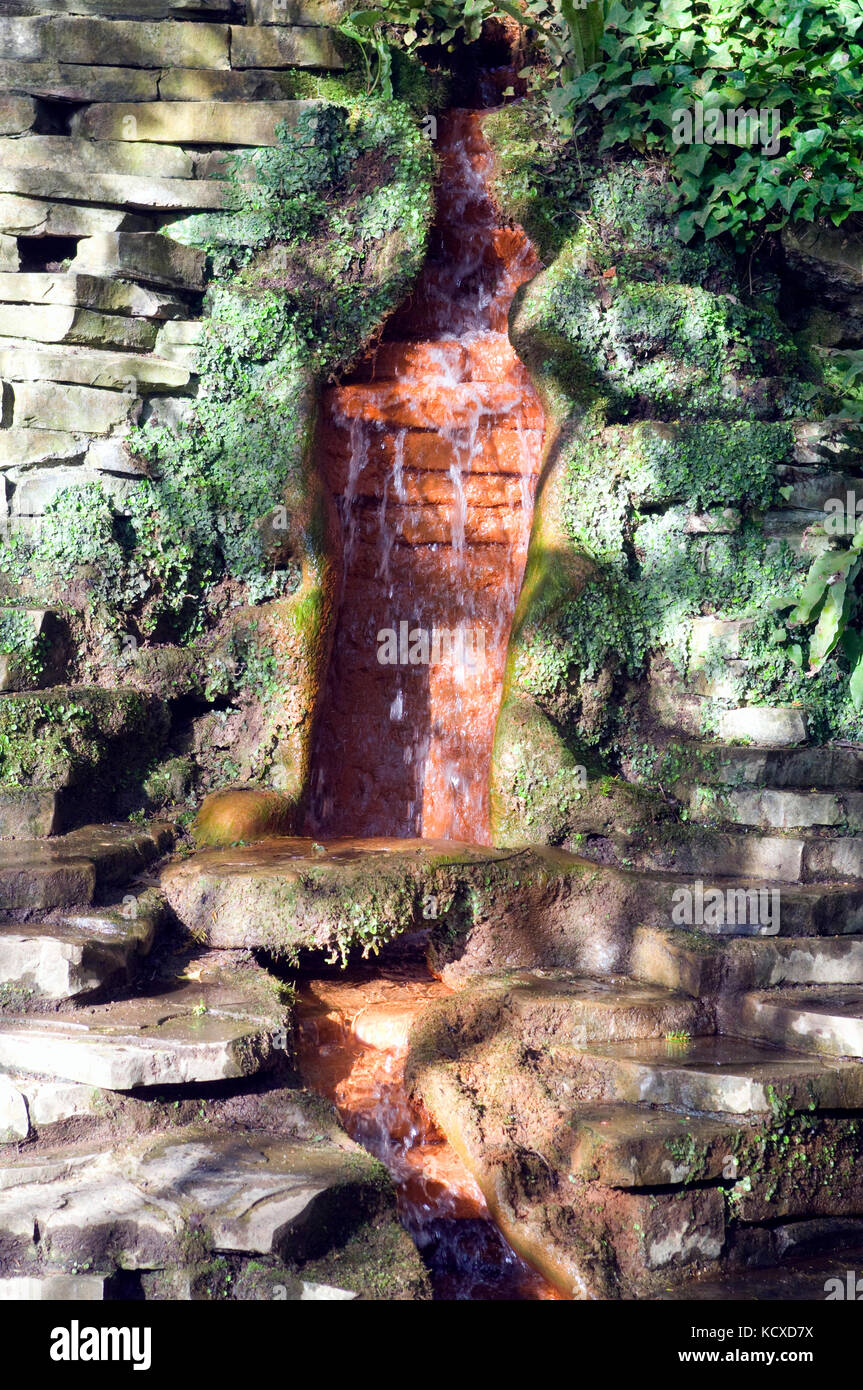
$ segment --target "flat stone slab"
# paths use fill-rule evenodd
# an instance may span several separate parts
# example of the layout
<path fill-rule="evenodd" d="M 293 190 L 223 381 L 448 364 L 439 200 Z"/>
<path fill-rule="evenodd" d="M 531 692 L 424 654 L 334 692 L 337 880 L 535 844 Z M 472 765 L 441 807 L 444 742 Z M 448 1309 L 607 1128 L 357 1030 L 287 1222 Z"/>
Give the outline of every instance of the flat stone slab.
<path fill-rule="evenodd" d="M 38 97 L 74 102 L 103 103 L 114 102 L 139 103 L 155 101 L 159 96 L 159 71 L 113 66 L 99 66 L 88 63 L 77 64 L 47 59 L 38 61 L 0 59 L 0 88 L 25 93 Z"/>
<path fill-rule="evenodd" d="M 863 1103 L 863 1064 L 807 1057 L 799 1052 L 728 1036 L 717 1036 L 594 1045 L 571 1058 L 571 1066 L 604 1087 L 604 1099 L 669 1106 L 688 1111 L 737 1114 L 771 1112 L 774 1102 L 788 1103 L 794 1109 L 807 1110 L 813 1102 L 818 1109 L 855 1109 Z"/>
<path fill-rule="evenodd" d="M 237 195 L 234 185 L 224 180 L 198 180 L 191 178 L 159 178 L 154 175 L 102 173 L 91 169 L 78 170 L 72 162 L 74 155 L 71 149 L 67 169 L 0 168 L 0 193 L 45 199 L 73 200 L 164 212 L 226 209 L 235 205 Z M 112 230 L 112 227 L 93 227 L 91 231 Z M 84 142 L 75 141 L 76 147 Z"/>
<path fill-rule="evenodd" d="M 13 405 L 12 423 L 14 428 L 49 430 L 69 429 L 96 435 L 104 435 L 136 419 L 141 409 L 140 402 L 133 393 L 42 381 L 15 382 L 10 388 Z"/>
<path fill-rule="evenodd" d="M 123 230 L 132 233 L 139 233 L 153 228 L 150 219 L 115 208 L 105 208 L 85 206 L 10 193 L 0 193 L 0 231 L 10 235 L 31 237 L 58 236 L 86 237 Z"/>
<path fill-rule="evenodd" d="M 863 886 L 832 883 L 798 885 L 764 878 L 696 877 L 682 873 L 675 875 L 652 872 L 639 875 L 644 899 L 640 914 L 643 925 L 686 928 L 708 937 L 769 936 L 830 936 L 863 932 Z"/>
<path fill-rule="evenodd" d="M 119 20 L 78 16 L 44 16 L 0 18 L 0 57 L 11 60 L 35 61 L 60 58 L 71 64 L 100 64 L 144 68 L 180 66 L 228 68 L 228 27 L 222 24 Z"/>
<path fill-rule="evenodd" d="M 691 773 L 689 780 L 706 785 L 739 787 L 744 786 L 760 786 L 778 788 L 816 788 L 854 790 L 863 788 L 863 749 L 830 745 L 782 749 L 770 749 L 712 743 L 697 743 L 675 754 L 675 760 L 683 760 Z"/>
<path fill-rule="evenodd" d="M 480 977 L 468 990 L 470 997 L 494 1000 L 502 1012 L 512 1019 L 522 1042 L 529 1047 L 542 1046 L 549 1037 L 565 1045 L 577 1046 L 599 1040 L 654 1038 L 677 1032 L 697 1033 L 711 1030 L 714 1022 L 711 1006 L 663 988 L 617 977 L 606 979 L 575 978 L 558 971 L 518 971 L 504 976 Z"/>
<path fill-rule="evenodd" d="M 49 1080 L 15 1073 L 8 1076 L 0 1076 L 0 1109 L 7 1117 L 7 1122 L 15 1128 L 6 1127 L 5 1138 L 0 1138 L 0 1142 L 20 1142 L 47 1126 L 61 1123 L 66 1120 L 104 1113 L 105 1093 L 97 1088 L 76 1082 Z M 4 1123 L 0 1119 L 0 1136 L 4 1135 Z"/>
<path fill-rule="evenodd" d="M 275 102 L 138 101 L 130 114 L 128 107 L 129 99 L 118 93 L 115 101 L 97 102 L 73 117 L 71 133 L 88 139 L 135 140 L 174 144 L 220 144 L 253 147 L 277 144 L 276 128 L 283 123 L 295 128 L 301 114 L 320 105 L 316 100 L 279 101 Z M 3 72 L 0 64 L 0 85 L 3 81 Z"/>
<path fill-rule="evenodd" d="M 78 244 L 71 270 L 103 276 L 129 278 L 151 284 L 193 290 L 202 290 L 206 258 L 204 253 L 182 245 L 158 233 L 131 231 L 85 236 Z"/>
<path fill-rule="evenodd" d="M 631 971 L 637 978 L 698 997 L 792 985 L 826 985 L 847 984 L 863 986 L 863 938 L 833 937 L 707 938 L 698 932 L 676 931 L 640 927 L 634 932 Z"/>
<path fill-rule="evenodd" d="M 854 831 L 863 830 L 863 792 L 844 792 L 763 788 L 724 790 L 697 787 L 692 789 L 689 799 L 690 810 L 697 817 L 768 829 L 789 829 L 845 826 Z"/>
<path fill-rule="evenodd" d="M 295 27 L 290 25 L 268 26 L 231 26 L 230 62 L 232 67 L 238 69 L 308 67 L 335 70 L 344 68 L 344 61 L 338 44 L 329 29 L 313 27 L 309 24 Z"/>
<path fill-rule="evenodd" d="M 61 1302 L 102 1301 L 106 1295 L 106 1278 L 99 1275 L 70 1275 L 56 1274 L 43 1277 L 27 1276 L 0 1279 L 0 1301 L 56 1301 Z"/>
<path fill-rule="evenodd" d="M 76 274 L 71 272 L 7 272 L 0 274 L 0 302 L 11 303 L 76 305 L 105 312 L 163 319 L 185 318 L 187 312 L 185 304 L 175 296 L 128 282 L 117 281 L 106 277 Z"/>
<path fill-rule="evenodd" d="M 786 746 L 805 743 L 807 735 L 805 714 L 797 709 L 750 706 L 724 711 L 719 715 L 718 728 L 720 739 L 729 742 L 746 742 L 767 747 Z"/>
<path fill-rule="evenodd" d="M 103 174 L 140 175 L 159 178 L 191 178 L 194 174 L 194 161 L 187 152 L 168 146 L 137 143 L 109 142 L 94 143 L 64 135 L 50 135 L 36 134 L 14 137 L 10 135 L 0 141 L 0 164 L 6 170 L 14 169 L 69 170 L 71 165 L 77 171 L 90 171 Z M 17 101 L 28 102 L 28 98 L 5 98 L 7 102 Z M 2 98 L 0 98 L 0 130 L 2 126 Z"/>
<path fill-rule="evenodd" d="M 504 851 L 446 841 L 398 839 L 335 840 L 324 844 L 305 838 L 283 837 L 229 849 L 204 851 L 167 866 L 162 875 L 162 886 L 169 903 L 186 926 L 213 947 L 262 947 L 276 952 L 305 947 L 345 950 L 354 945 L 370 948 L 403 931 L 440 921 L 455 904 L 459 892 L 504 886 L 510 881 L 545 871 L 544 859 L 529 852 Z"/>
<path fill-rule="evenodd" d="M 85 1007 L 67 1015 L 0 1017 L 0 1068 L 10 1071 L 24 1070 L 50 1078 L 59 1078 L 113 1090 L 129 1091 L 144 1087 L 201 1083 L 254 1074 L 273 1056 L 282 1020 L 275 1007 L 267 1015 L 258 998 L 235 984 L 203 980 L 151 996 Z"/>
<path fill-rule="evenodd" d="M 140 386 L 150 392 L 182 388 L 188 384 L 191 374 L 187 368 L 157 355 L 86 348 L 56 344 L 47 345 L 8 338 L 0 338 L 0 379 L 12 381 L 50 381 L 136 393 Z M 46 432 L 17 431 L 22 439 L 34 433 L 37 438 Z M 62 448 L 59 457 L 63 458 Z"/>
<path fill-rule="evenodd" d="M 28 97 L 3 95 L 0 99 L 0 137 L 16 137 L 16 142 L 23 132 L 30 131 L 36 122 L 37 110 L 35 101 Z"/>
<path fill-rule="evenodd" d="M 97 890 L 127 880 L 170 849 L 173 843 L 173 832 L 169 826 L 155 825 L 147 831 L 124 823 L 85 827 L 48 840 L 18 839 L 3 843 L 0 864 L 0 911 L 29 913 L 51 909 L 84 906 L 91 903 Z"/>
<path fill-rule="evenodd" d="M 158 329 L 157 324 L 146 319 L 118 314 L 107 314 L 73 305 L 51 304 L 22 305 L 0 303 L 0 336 L 30 339 L 49 344 L 67 343 L 105 348 L 113 347 L 142 351 L 154 347 Z"/>
<path fill-rule="evenodd" d="M 579 1177 L 614 1187 L 658 1187 L 720 1178 L 727 1169 L 728 1154 L 746 1131 L 745 1126 L 699 1116 L 693 1116 L 636 1105 L 611 1103 L 576 1109 L 572 1119 L 573 1137 L 570 1171 Z"/>
<path fill-rule="evenodd" d="M 691 1301 L 748 1303 L 787 1302 L 799 1301 L 820 1303 L 829 1296 L 856 1299 L 856 1274 L 849 1291 L 848 1270 L 859 1266 L 863 1257 L 863 1237 L 857 1244 L 858 1254 L 827 1256 L 809 1260 L 802 1259 L 758 1269 L 730 1272 L 719 1279 L 691 1279 L 679 1289 L 660 1290 L 653 1297 L 658 1301 Z M 805 1311 L 800 1320 L 805 1320 Z"/>
<path fill-rule="evenodd" d="M 733 1027 L 743 1035 L 828 1056 L 863 1057 L 863 988 L 848 982 L 845 986 L 749 993 L 724 1005 L 726 1027 Z"/>
<path fill-rule="evenodd" d="M 140 902 L 130 895 L 128 903 L 121 909 L 93 909 L 84 914 L 69 914 L 56 923 L 0 924 L 0 986 L 12 984 L 42 999 L 68 999 L 104 988 L 110 982 L 118 986 L 129 982 L 138 962 L 151 949 L 160 913 L 159 903 L 141 898 Z"/>
<path fill-rule="evenodd" d="M 331 1246 L 340 1227 L 348 1232 L 382 1204 L 378 1166 L 346 1141 L 344 1150 L 329 1142 L 286 1142 L 250 1132 L 217 1137 L 201 1129 L 179 1137 L 169 1134 L 147 1139 L 127 1150 L 82 1154 L 69 1166 L 60 1155 L 7 1163 L 0 1170 L 0 1254 L 7 1271 L 13 1265 L 21 1278 L 38 1261 L 57 1267 L 56 1273 L 87 1261 L 97 1269 L 154 1269 L 188 1264 L 188 1230 L 200 1229 L 208 1247 L 216 1252 L 287 1258 L 303 1254 L 307 1245 Z"/>

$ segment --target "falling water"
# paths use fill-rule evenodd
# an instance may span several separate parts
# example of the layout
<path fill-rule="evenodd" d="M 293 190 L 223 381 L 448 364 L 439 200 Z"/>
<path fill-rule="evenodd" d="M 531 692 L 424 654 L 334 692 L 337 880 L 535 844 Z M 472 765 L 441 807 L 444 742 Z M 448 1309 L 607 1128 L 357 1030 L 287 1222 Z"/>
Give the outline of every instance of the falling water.
<path fill-rule="evenodd" d="M 336 498 L 343 530 L 343 577 L 340 610 L 315 757 L 309 828 L 315 833 L 442 837 L 489 844 L 488 774 L 508 637 L 525 560 L 543 431 L 542 406 L 507 337 L 507 314 L 516 290 L 539 266 L 523 232 L 502 226 L 488 191 L 491 158 L 478 111 L 456 110 L 441 121 L 437 149 L 442 161 L 437 214 L 429 257 L 412 296 L 388 323 L 384 338 L 349 381 L 327 392 L 320 446 L 323 470 Z"/>
<path fill-rule="evenodd" d="M 435 1298 L 450 1300 L 555 1300 L 561 1296 L 514 1252 L 493 1223 L 479 1187 L 427 1114 L 408 1097 L 403 1079 L 409 1028 L 420 1009 L 451 991 L 433 979 L 408 942 L 391 948 L 383 964 L 358 964 L 345 973 L 334 971 L 300 983 L 298 1011 L 298 1059 L 305 1082 L 334 1102 L 349 1134 L 385 1163 L 394 1180 L 401 1219 L 430 1268 Z"/>

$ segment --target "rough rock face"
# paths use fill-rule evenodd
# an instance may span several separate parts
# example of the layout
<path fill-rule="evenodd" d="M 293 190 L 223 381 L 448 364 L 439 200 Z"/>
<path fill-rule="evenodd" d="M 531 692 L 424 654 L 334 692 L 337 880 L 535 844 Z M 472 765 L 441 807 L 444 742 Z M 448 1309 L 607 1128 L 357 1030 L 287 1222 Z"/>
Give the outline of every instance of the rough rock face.
<path fill-rule="evenodd" d="M 817 1218 L 842 1218 L 848 1248 L 860 1248 L 863 1195 L 857 1175 L 858 1120 L 863 1074 L 860 1061 L 817 1058 L 756 1040 L 767 1035 L 736 1016 L 734 1029 L 751 1040 L 713 1034 L 710 998 L 695 999 L 619 979 L 585 980 L 549 970 L 479 977 L 457 996 L 432 1004 L 413 1027 L 407 1078 L 474 1176 L 508 1240 L 567 1295 L 576 1298 L 652 1297 L 701 1277 L 732 1283 L 740 1270 L 773 1264 L 817 1241 Z"/>

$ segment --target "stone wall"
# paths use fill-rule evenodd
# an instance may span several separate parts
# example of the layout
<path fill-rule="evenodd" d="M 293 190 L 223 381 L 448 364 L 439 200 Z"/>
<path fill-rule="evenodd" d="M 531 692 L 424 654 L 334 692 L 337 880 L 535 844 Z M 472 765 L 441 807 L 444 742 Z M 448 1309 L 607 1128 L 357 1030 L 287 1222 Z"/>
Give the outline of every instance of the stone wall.
<path fill-rule="evenodd" d="M 10 0 L 0 20 L 0 523 L 27 527 L 63 487 L 97 480 L 119 501 L 135 483 L 140 466 L 123 444 L 131 424 L 154 420 L 176 423 L 196 391 L 195 352 L 204 283 L 204 254 L 169 240 L 171 223 L 191 212 L 230 207 L 232 190 L 224 175 L 224 157 L 234 149 L 272 144 L 280 121 L 292 122 L 307 103 L 292 99 L 297 69 L 332 70 L 343 67 L 343 44 L 327 25 L 338 18 L 338 3 L 250 3 L 247 13 L 227 0 L 137 0 Z"/>

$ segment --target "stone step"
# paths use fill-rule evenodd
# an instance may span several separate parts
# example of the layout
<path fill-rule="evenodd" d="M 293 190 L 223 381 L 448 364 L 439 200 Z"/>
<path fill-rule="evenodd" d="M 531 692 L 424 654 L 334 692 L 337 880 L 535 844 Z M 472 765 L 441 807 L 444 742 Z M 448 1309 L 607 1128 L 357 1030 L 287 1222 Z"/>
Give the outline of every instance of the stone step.
<path fill-rule="evenodd" d="M 677 992 L 619 977 L 604 979 L 577 978 L 560 971 L 519 971 L 503 976 L 484 979 L 476 989 L 483 995 L 497 996 L 506 1015 L 516 1021 L 520 1038 L 527 1047 L 542 1047 L 550 1036 L 568 1045 L 579 1046 L 598 1040 L 655 1039 L 670 1033 L 702 1033 L 711 1031 L 714 1025 L 713 1009 L 706 1001 L 689 998 Z"/>
<path fill-rule="evenodd" d="M 709 937 L 831 937 L 863 932 L 863 885 L 801 884 L 752 879 L 711 877 L 704 879 L 653 872 L 639 874 L 643 922 L 659 929 L 682 928 Z"/>
<path fill-rule="evenodd" d="M 0 338 L 0 379 L 11 381 L 46 381 L 93 387 L 136 394 L 140 390 L 149 393 L 181 388 L 189 384 L 191 373 L 187 368 L 156 354 L 114 351 L 63 344 L 42 344 L 22 339 Z"/>
<path fill-rule="evenodd" d="M 718 735 L 720 740 L 731 743 L 745 742 L 768 748 L 789 747 L 807 742 L 806 715 L 801 709 L 760 706 L 746 706 L 740 708 L 721 711 L 718 718 Z"/>
<path fill-rule="evenodd" d="M 844 465 L 856 466 L 863 462 L 863 451 L 861 447 L 859 422 L 847 417 L 833 417 L 822 421 L 795 421 L 793 426 L 795 441 L 792 455 L 794 462 L 804 464 L 817 464 L 824 468 L 837 460 Z"/>
<path fill-rule="evenodd" d="M 665 785 L 670 783 L 675 792 L 686 790 L 694 783 L 709 786 L 796 788 L 842 790 L 863 790 L 863 748 L 832 745 L 774 749 L 713 743 L 693 743 L 670 747 L 657 768 L 657 775 Z"/>
<path fill-rule="evenodd" d="M 796 1110 L 857 1109 L 863 1104 L 863 1064 L 832 1058 L 811 1058 L 800 1052 L 731 1036 L 689 1037 L 600 1044 L 569 1054 L 569 1072 L 575 1076 L 577 1087 L 589 1092 L 591 1100 L 651 1104 L 679 1110 L 733 1115 L 770 1112 L 779 1106 Z"/>
<path fill-rule="evenodd" d="M 139 20 L 167 18 L 189 11 L 196 13 L 223 15 L 228 13 L 232 7 L 231 0 L 4 0 L 4 12 L 11 15 L 75 14 Z M 305 9 L 305 0 L 294 0 L 294 4 L 302 4 Z M 263 0 L 266 5 L 275 0 Z"/>
<path fill-rule="evenodd" d="M 113 1094 L 76 1082 L 50 1080 L 15 1073 L 8 1075 L 0 1074 L 0 1144 L 20 1142 L 36 1136 L 46 1127 L 63 1123 L 72 1119 L 78 1120 L 95 1117 L 104 1111 Z"/>
<path fill-rule="evenodd" d="M 84 1252 L 95 1277 L 121 1269 L 188 1272 L 201 1257 L 190 1244 L 189 1231 L 200 1233 L 200 1247 L 209 1262 L 216 1253 L 301 1261 L 340 1246 L 369 1218 L 381 1218 L 393 1200 L 381 1181 L 379 1164 L 345 1140 L 342 1148 L 330 1140 L 283 1139 L 254 1131 L 216 1136 L 202 1126 L 196 1129 L 148 1135 L 133 1145 L 85 1150 L 68 1157 L 63 1150 L 9 1160 L 0 1167 L 0 1252 L 6 1276 L 54 1277 L 80 1268 Z M 282 1277 L 289 1288 L 299 1280 Z"/>
<path fill-rule="evenodd" d="M 513 852 L 443 840 L 369 838 L 329 840 L 324 846 L 306 837 L 260 838 L 267 831 L 255 796 L 227 792 L 214 799 L 205 818 L 199 818 L 197 833 L 220 842 L 259 841 L 224 849 L 207 849 L 167 865 L 162 874 L 162 889 L 180 920 L 196 937 L 217 948 L 262 948 L 284 953 L 306 947 L 342 950 L 352 943 L 382 940 L 424 923 L 422 904 L 433 905 L 442 924 L 462 893 L 490 891 L 509 895 L 514 876 L 525 885 L 554 876 L 548 865 L 549 852 L 541 849 Z"/>
<path fill-rule="evenodd" d="M 162 102 L 192 102 L 231 103 L 286 101 L 294 96 L 297 84 L 296 74 L 293 69 L 270 69 L 248 68 L 240 70 L 223 70 L 183 68 L 163 69 L 158 86 L 158 95 Z"/>
<path fill-rule="evenodd" d="M 93 140 L 122 140 L 194 145 L 271 146 L 278 144 L 277 129 L 282 123 L 293 129 L 303 113 L 316 108 L 319 103 L 315 100 L 267 102 L 201 102 L 136 100 L 134 111 L 129 112 L 129 102 L 135 99 L 118 91 L 113 100 L 101 101 L 91 97 L 92 104 L 73 116 L 70 134 Z M 0 86 L 5 86 L 3 68 L 0 64 Z"/>
<path fill-rule="evenodd" d="M 141 409 L 140 399 L 132 392 L 110 390 L 44 381 L 14 382 L 10 387 L 12 402 L 12 428 L 21 429 L 56 430 L 64 429 L 100 436 L 113 432 L 119 427 L 136 421 Z"/>
<path fill-rule="evenodd" d="M 31 339 L 48 344 L 64 343 L 101 348 L 117 348 L 135 351 L 148 350 L 154 346 L 158 330 L 157 324 L 145 319 L 99 312 L 70 305 L 54 304 L 42 305 L 0 304 L 0 337 Z"/>
<path fill-rule="evenodd" d="M 699 819 L 767 829 L 804 829 L 818 827 L 844 827 L 851 831 L 863 831 L 863 791 L 838 792 L 822 790 L 792 790 L 767 787 L 729 790 L 696 786 L 689 791 L 688 803 L 692 814 Z"/>
<path fill-rule="evenodd" d="M 19 272 L 0 274 L 0 302 L 7 303 L 75 305 L 104 312 L 160 319 L 185 319 L 188 311 L 181 299 L 154 289 L 105 277 L 78 275 L 68 272 Z"/>
<path fill-rule="evenodd" d="M 76 256 L 70 268 L 74 271 L 138 280 L 144 283 L 196 291 L 202 289 L 206 258 L 203 252 L 182 245 L 156 233 L 134 233 L 117 232 L 84 237 L 78 244 Z"/>
<path fill-rule="evenodd" d="M 792 1258 L 781 1264 L 729 1272 L 720 1278 L 691 1278 L 679 1287 L 657 1292 L 653 1297 L 658 1301 L 680 1301 L 731 1302 L 738 1304 L 803 1301 L 808 1303 L 826 1300 L 859 1300 L 863 1288 L 858 1292 L 856 1271 L 863 1265 L 863 1237 L 858 1232 L 846 1246 L 846 1254 L 825 1254 L 818 1258 Z M 834 1238 L 834 1250 L 842 1247 Z"/>
<path fill-rule="evenodd" d="M 0 987 L 12 985 L 39 999 L 68 999 L 92 993 L 108 986 L 118 988 L 132 983 L 139 962 L 151 949 L 162 912 L 162 903 L 155 895 L 136 897 L 130 893 L 125 903 L 115 908 L 93 909 L 85 913 L 67 914 L 55 921 L 18 924 L 0 923 Z"/>
<path fill-rule="evenodd" d="M 856 507 L 856 500 L 863 497 L 863 487 L 859 476 L 835 470 L 824 471 L 818 468 L 799 465 L 783 465 L 778 470 L 778 477 L 783 488 L 791 490 L 784 503 L 786 508 L 812 512 L 820 510 L 824 513 L 826 504 L 840 502 L 844 510 L 849 500 L 848 493 L 853 494 L 848 513 L 854 518 Z"/>
<path fill-rule="evenodd" d="M 345 66 L 342 54 L 344 48 L 328 28 L 305 25 L 296 27 L 284 23 L 277 25 L 230 25 L 230 64 L 233 69 L 273 69 L 303 67 L 339 70 Z"/>
<path fill-rule="evenodd" d="M 125 97 L 127 115 L 129 103 L 156 103 L 159 93 L 159 71 L 112 66 L 101 66 L 85 63 L 77 64 L 47 59 L 41 61 L 19 60 L 0 60 L 0 89 L 44 99 L 80 103 L 122 103 Z M 113 139 L 123 139 L 122 124 L 117 121 Z"/>
<path fill-rule="evenodd" d="M 227 25 L 204 22 L 187 23 L 172 21 L 146 23 L 72 15 L 54 15 L 33 17 L 0 17 L 0 59 L 32 62 L 62 58 L 65 63 L 80 65 L 106 65 L 136 68 L 186 67 L 229 68 L 229 29 Z"/>
<path fill-rule="evenodd" d="M 718 939 L 698 931 L 672 931 L 642 926 L 635 929 L 630 966 L 633 975 L 639 980 L 698 997 L 792 985 L 863 985 L 863 938 L 843 937 L 776 937 Z"/>
<path fill-rule="evenodd" d="M 640 870 L 679 874 L 693 881 L 719 878 L 807 885 L 842 883 L 853 888 L 855 880 L 863 879 L 863 835 L 841 835 L 816 829 L 793 836 L 742 828 L 737 831 L 715 829 L 697 823 L 652 827 L 650 838 L 636 839 L 630 834 L 614 831 L 603 840 L 604 849 L 614 848 L 619 863 Z M 580 846 L 578 852 L 590 857 L 590 844 Z"/>
<path fill-rule="evenodd" d="M 825 984 L 823 988 L 802 988 L 765 992 L 757 991 L 721 1001 L 724 1027 L 744 1036 L 827 1056 L 863 1057 L 863 989 L 849 983 L 836 987 Z"/>
<path fill-rule="evenodd" d="M 101 465 L 93 451 L 97 444 L 114 445 L 114 440 L 98 439 L 85 435 L 63 435 L 58 432 L 33 430 L 8 430 L 18 438 L 51 434 L 60 441 L 81 441 L 87 466 L 72 474 L 64 467 L 27 470 L 19 475 L 7 474 L 7 483 L 13 485 L 10 512 L 14 525 L 24 534 L 38 535 L 39 525 L 35 519 L 41 517 L 60 492 L 72 485 L 81 486 L 98 482 L 102 491 L 112 499 L 120 511 L 125 510 L 131 493 L 137 486 L 137 480 L 146 470 L 128 466 L 128 457 L 126 453 L 127 465 L 120 471 L 131 476 L 118 477 L 110 472 L 99 472 Z"/>
<path fill-rule="evenodd" d="M 635 1104 L 612 1103 L 578 1107 L 573 1114 L 570 1174 L 616 1188 L 661 1187 L 716 1180 L 728 1173 L 728 1155 L 735 1152 L 747 1128 L 742 1123 L 676 1113 Z"/>
<path fill-rule="evenodd" d="M 785 547 L 798 557 L 811 559 L 829 549 L 831 542 L 830 537 L 824 532 L 825 512 L 821 510 L 777 510 L 769 511 L 764 517 L 763 528 L 767 542 L 766 551 L 768 555 Z"/>
<path fill-rule="evenodd" d="M 3 842 L 0 860 L 0 911 L 30 914 L 61 908 L 82 907 L 93 903 L 97 892 L 127 881 L 172 848 L 174 835 L 171 827 L 156 824 L 145 830 L 126 824 L 87 826 L 47 840 L 21 838 Z"/>
<path fill-rule="evenodd" d="M 10 1073 L 25 1071 L 50 1079 L 67 1080 L 116 1091 L 132 1091 L 144 1087 L 198 1084 L 252 1075 L 271 1060 L 276 1051 L 283 1020 L 275 1007 L 265 1014 L 258 998 L 237 985 L 202 979 L 153 996 L 81 1007 L 69 1014 L 0 1016 L 0 1069 Z"/>
<path fill-rule="evenodd" d="M 89 169 L 77 169 L 73 163 L 74 151 L 70 149 L 67 169 L 0 168 L 0 195 L 13 195 L 50 200 L 67 200 L 163 212 L 229 209 L 236 204 L 237 193 L 234 185 L 224 180 L 181 178 L 175 179 L 152 176 L 102 173 Z M 100 225 L 105 220 L 96 210 L 82 209 L 86 221 L 79 234 L 87 235 L 102 231 L 120 230 L 122 226 Z M 0 218 L 6 202 L 6 196 L 0 196 Z M 133 231 L 142 229 L 123 223 L 122 229 Z M 57 221 L 61 213 L 52 210 L 52 220 Z M 75 140 L 75 147 L 84 142 Z"/>

